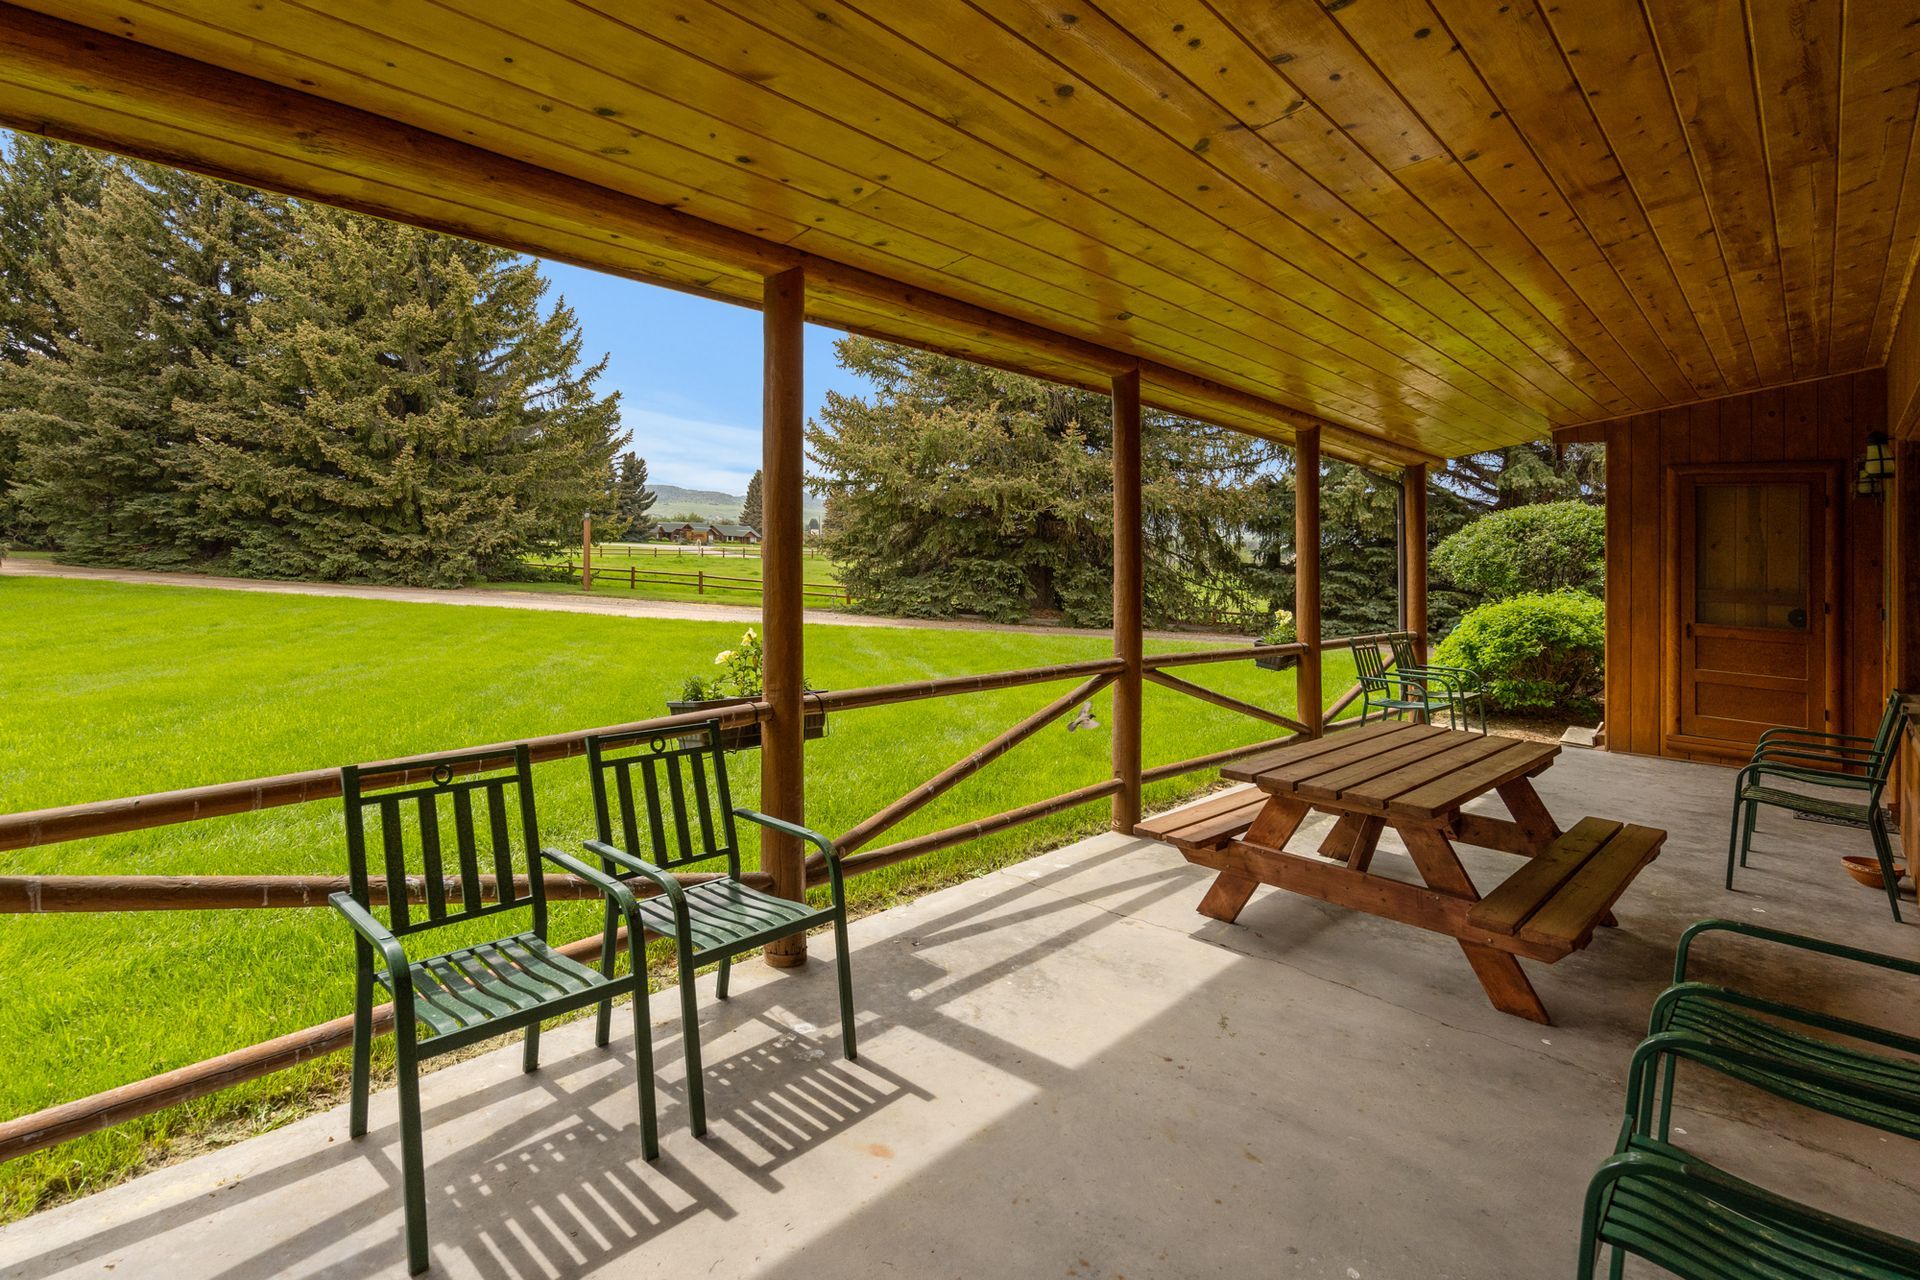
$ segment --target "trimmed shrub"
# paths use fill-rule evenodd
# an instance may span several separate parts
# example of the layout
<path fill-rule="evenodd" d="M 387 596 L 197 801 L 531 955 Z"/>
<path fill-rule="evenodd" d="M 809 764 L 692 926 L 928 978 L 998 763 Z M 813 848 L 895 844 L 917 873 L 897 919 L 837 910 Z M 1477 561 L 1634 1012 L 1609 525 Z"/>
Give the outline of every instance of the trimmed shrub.
<path fill-rule="evenodd" d="M 1439 647 L 1432 660 L 1438 665 L 1464 666 L 1478 674 L 1485 685 L 1490 707 L 1520 714 L 1592 714 L 1603 691 L 1605 624 L 1605 607 L 1600 599 L 1580 591 L 1523 594 L 1477 607 L 1467 613 Z"/>
<path fill-rule="evenodd" d="M 1493 602 L 1522 594 L 1573 590 L 1599 596 L 1604 590 L 1605 518 L 1603 508 L 1575 501 L 1560 501 L 1513 508 L 1484 515 L 1442 541 L 1434 550 L 1431 563 L 1442 577 L 1470 596 Z"/>

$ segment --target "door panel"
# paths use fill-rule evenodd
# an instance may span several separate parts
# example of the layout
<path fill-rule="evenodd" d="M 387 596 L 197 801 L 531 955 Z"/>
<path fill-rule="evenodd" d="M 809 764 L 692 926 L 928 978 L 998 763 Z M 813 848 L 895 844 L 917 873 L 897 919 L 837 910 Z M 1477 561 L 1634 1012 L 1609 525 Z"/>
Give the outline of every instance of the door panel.
<path fill-rule="evenodd" d="M 1763 730 L 1776 725 L 1823 728 L 1827 716 L 1826 665 L 1827 576 L 1825 515 L 1830 502 L 1830 476 L 1818 471 L 1747 471 L 1706 469 L 1679 476 L 1678 724 L 1681 735 L 1734 746 L 1752 744 Z"/>

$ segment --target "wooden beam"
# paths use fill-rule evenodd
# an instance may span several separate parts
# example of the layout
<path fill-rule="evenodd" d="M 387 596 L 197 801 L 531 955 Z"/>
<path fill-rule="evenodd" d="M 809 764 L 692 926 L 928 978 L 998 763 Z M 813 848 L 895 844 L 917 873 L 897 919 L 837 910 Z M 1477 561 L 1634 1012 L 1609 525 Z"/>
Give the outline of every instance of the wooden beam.
<path fill-rule="evenodd" d="M 1112 582 L 1112 622 L 1114 653 L 1126 665 L 1113 686 L 1112 768 L 1122 787 L 1112 798 L 1112 823 L 1114 830 L 1131 833 L 1141 816 L 1141 730 L 1144 590 L 1143 559 L 1140 374 L 1136 368 L 1116 376 L 1112 382 L 1113 577 Z"/>
<path fill-rule="evenodd" d="M 1920 574 L 1920 439 L 1901 439 L 1895 443 L 1895 473 L 1887 494 L 1887 580 L 1891 587 L 1891 598 L 1886 602 L 1889 624 L 1889 653 L 1888 688 L 1908 694 L 1910 708 L 1920 708 L 1920 607 L 1910 586 Z M 1920 719 L 1908 719 L 1896 780 L 1895 801 L 1903 831 L 1911 833 L 1920 822 Z M 1914 860 L 1912 851 L 1920 845 L 1911 834 L 1904 836 L 1910 866 Z"/>
<path fill-rule="evenodd" d="M 830 259 L 324 98 L 0 2 L 0 125 L 300 197 L 735 304 L 760 306 L 759 279 L 796 268 L 806 272 L 808 317 L 840 328 L 1091 389 L 1129 370 L 1141 372 L 1154 407 L 1277 439 L 1302 426 L 1322 426 L 1331 450 L 1361 466 L 1434 459 L 1423 450 L 1369 430 L 1324 420 L 1305 409 L 994 310 Z"/>
<path fill-rule="evenodd" d="M 1296 432 L 1295 523 L 1295 576 L 1294 611 L 1296 638 L 1304 647 L 1296 668 L 1296 710 L 1308 736 L 1319 736 L 1323 730 L 1320 555 L 1321 523 L 1320 500 L 1320 431 L 1315 427 Z"/>
<path fill-rule="evenodd" d="M 1403 614 L 1406 630 L 1413 632 L 1416 655 L 1423 662 L 1427 659 L 1428 605 L 1428 560 L 1427 469 L 1423 464 L 1406 467 L 1402 484 L 1405 577 L 1403 583 Z"/>
<path fill-rule="evenodd" d="M 796 267 L 767 278 L 764 289 L 762 612 L 763 686 L 769 714 L 763 727 L 761 807 L 769 816 L 804 824 L 803 716 L 804 712 L 803 565 L 804 326 L 806 279 L 804 271 Z M 770 830 L 761 832 L 761 869 L 771 877 L 774 893 L 797 901 L 805 896 L 805 854 L 796 838 Z M 768 964 L 791 968 L 806 962 L 806 935 L 800 932 L 767 945 Z"/>

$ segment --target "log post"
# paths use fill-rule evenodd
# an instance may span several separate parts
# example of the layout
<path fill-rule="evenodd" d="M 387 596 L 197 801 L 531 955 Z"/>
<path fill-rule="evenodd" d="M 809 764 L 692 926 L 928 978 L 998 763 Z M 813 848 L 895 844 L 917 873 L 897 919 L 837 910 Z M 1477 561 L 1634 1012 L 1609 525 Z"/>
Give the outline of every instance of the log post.
<path fill-rule="evenodd" d="M 1887 599 L 1885 605 L 1890 625 L 1888 687 L 1902 692 L 1912 699 L 1920 696 L 1920 605 L 1915 605 L 1908 586 L 1920 572 L 1920 440 L 1901 440 L 1895 443 L 1895 473 L 1889 489 L 1886 522 Z M 1892 800 L 1903 830 L 1911 832 L 1920 820 L 1920 721 L 1910 720 L 1906 726 Z M 1910 834 L 1906 846 L 1910 853 L 1916 846 Z"/>
<path fill-rule="evenodd" d="M 586 512 L 583 517 L 582 550 L 582 587 L 585 592 L 591 592 L 592 539 L 591 512 Z"/>
<path fill-rule="evenodd" d="M 763 296 L 764 349 L 762 646 L 764 698 L 771 710 L 763 727 L 761 808 L 773 817 L 804 823 L 802 515 L 804 409 L 803 380 L 805 279 L 797 267 L 766 278 Z M 805 855 L 797 840 L 772 831 L 761 832 L 761 866 L 778 895 L 797 901 L 805 895 Z M 807 960 L 804 933 L 769 943 L 765 958 L 774 967 L 796 967 Z"/>
<path fill-rule="evenodd" d="M 1137 369 L 1116 375 L 1112 380 L 1114 557 L 1112 611 L 1114 654 L 1126 664 L 1113 689 L 1112 766 L 1121 787 L 1112 798 L 1112 828 L 1130 835 L 1141 817 L 1142 758 L 1143 562 L 1140 377 Z"/>
<path fill-rule="evenodd" d="M 1405 469 L 1402 482 L 1403 526 L 1403 561 L 1404 567 L 1402 611 L 1404 629 L 1412 633 L 1415 653 L 1421 663 L 1428 659 L 1428 573 L 1427 470 L 1425 464 L 1413 464 Z"/>
<path fill-rule="evenodd" d="M 1318 737 L 1323 731 L 1321 595 L 1320 572 L 1321 519 L 1320 504 L 1320 433 L 1317 427 L 1296 430 L 1295 525 L 1295 574 L 1294 615 L 1297 641 L 1305 647 L 1296 666 L 1296 705 L 1298 718 L 1306 727 L 1306 736 Z"/>

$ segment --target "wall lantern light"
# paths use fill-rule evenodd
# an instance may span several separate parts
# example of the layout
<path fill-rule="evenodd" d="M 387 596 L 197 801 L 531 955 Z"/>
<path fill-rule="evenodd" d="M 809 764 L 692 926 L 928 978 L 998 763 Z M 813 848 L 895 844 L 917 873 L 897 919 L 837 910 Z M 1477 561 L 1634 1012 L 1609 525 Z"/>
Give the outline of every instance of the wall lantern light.
<path fill-rule="evenodd" d="M 1890 440 L 1884 432 L 1873 432 L 1867 437 L 1865 454 L 1859 465 L 1855 487 L 1856 493 L 1865 496 L 1875 496 L 1884 493 L 1885 483 L 1894 476 L 1894 455 Z"/>

